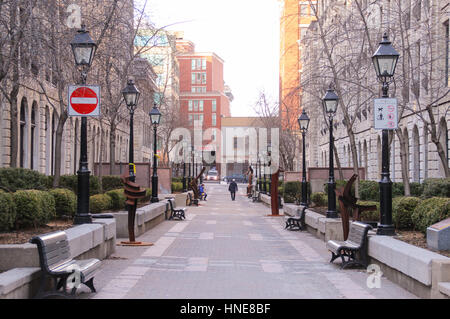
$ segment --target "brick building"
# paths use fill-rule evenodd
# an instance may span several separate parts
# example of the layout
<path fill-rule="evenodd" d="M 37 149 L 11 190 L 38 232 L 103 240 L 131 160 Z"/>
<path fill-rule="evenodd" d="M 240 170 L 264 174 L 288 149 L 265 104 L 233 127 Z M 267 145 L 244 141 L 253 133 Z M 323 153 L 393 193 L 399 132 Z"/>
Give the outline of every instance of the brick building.
<path fill-rule="evenodd" d="M 222 117 L 226 116 L 230 116 L 230 102 L 232 95 L 229 88 L 225 88 L 223 68 L 224 62 L 217 54 L 210 52 L 195 52 L 195 45 L 190 41 L 183 39 L 182 33 L 178 33 L 176 42 L 177 46 L 177 59 L 179 63 L 180 77 L 180 110 L 181 116 L 185 118 L 189 129 L 193 129 L 195 124 L 202 127 L 204 139 L 202 143 L 202 150 L 196 150 L 199 152 L 214 150 L 220 152 L 219 145 L 219 135 L 222 123 Z M 209 144 L 215 144 L 211 147 L 207 148 L 204 147 Z M 220 172 L 220 167 L 216 167 Z"/>

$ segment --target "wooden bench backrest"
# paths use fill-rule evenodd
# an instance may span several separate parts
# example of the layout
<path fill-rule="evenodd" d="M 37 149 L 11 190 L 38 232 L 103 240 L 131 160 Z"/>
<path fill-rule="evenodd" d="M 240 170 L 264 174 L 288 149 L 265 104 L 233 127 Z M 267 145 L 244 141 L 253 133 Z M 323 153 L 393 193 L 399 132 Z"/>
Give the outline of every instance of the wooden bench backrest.
<path fill-rule="evenodd" d="M 359 222 L 352 222 L 350 225 L 350 229 L 347 241 L 359 246 L 360 247 L 364 245 L 364 240 L 368 232 L 372 227 L 370 225 L 361 223 Z"/>
<path fill-rule="evenodd" d="M 173 202 L 172 204 L 172 199 L 168 199 L 168 203 L 169 201 L 171 211 L 175 210 L 174 209 Z"/>
<path fill-rule="evenodd" d="M 46 271 L 50 271 L 59 265 L 63 263 L 71 260 L 70 255 L 70 249 L 66 233 L 63 231 L 59 231 L 48 234 L 33 237 L 30 242 L 36 244 L 37 244 L 39 253 L 40 261 L 41 268 Z"/>

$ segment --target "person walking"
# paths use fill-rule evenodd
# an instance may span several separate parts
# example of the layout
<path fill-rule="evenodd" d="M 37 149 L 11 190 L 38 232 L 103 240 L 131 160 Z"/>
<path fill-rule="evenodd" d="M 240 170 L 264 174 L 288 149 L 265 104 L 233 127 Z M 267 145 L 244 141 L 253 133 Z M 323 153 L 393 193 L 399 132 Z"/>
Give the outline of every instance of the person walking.
<path fill-rule="evenodd" d="M 228 191 L 229 190 L 231 194 L 231 198 L 234 202 L 235 198 L 236 192 L 238 189 L 238 187 L 235 181 L 235 179 L 233 179 L 229 186 L 229 187 Z"/>
<path fill-rule="evenodd" d="M 207 194 L 206 192 L 205 185 L 203 184 L 201 184 L 199 188 L 200 198 L 202 200 L 206 201 Z"/>

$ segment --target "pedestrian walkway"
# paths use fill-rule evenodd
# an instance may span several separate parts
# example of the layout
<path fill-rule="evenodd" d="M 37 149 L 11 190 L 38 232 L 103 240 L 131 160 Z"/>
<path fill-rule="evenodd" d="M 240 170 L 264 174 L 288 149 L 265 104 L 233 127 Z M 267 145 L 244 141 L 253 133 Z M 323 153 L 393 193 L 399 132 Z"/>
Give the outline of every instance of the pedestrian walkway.
<path fill-rule="evenodd" d="M 338 265 L 329 263 L 330 254 L 325 247 L 325 243 L 307 232 L 293 232 L 284 230 L 283 217 L 269 217 L 270 209 L 259 203 L 252 203 L 244 194 L 246 190 L 245 185 L 239 185 L 236 201 L 232 201 L 226 185 L 214 184 L 206 184 L 209 201 L 202 201 L 199 207 L 189 207 L 184 221 L 165 221 L 136 240 L 155 243 L 149 247 L 126 247 L 118 246 L 115 254 L 108 259 L 103 261 L 101 269 L 95 280 L 98 293 L 82 295 L 88 298 L 169 298 L 183 299 L 192 298 L 220 299 L 313 298 L 416 298 L 411 294 L 382 276 L 380 288 L 368 288 L 367 283 L 368 274 L 363 270 L 341 270 Z"/>

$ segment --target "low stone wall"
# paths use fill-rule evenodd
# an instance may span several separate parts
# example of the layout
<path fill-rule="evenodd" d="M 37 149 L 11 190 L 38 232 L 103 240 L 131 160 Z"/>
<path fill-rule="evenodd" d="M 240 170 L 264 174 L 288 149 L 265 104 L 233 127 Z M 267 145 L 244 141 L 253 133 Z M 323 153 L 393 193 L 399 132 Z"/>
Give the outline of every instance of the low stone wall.
<path fill-rule="evenodd" d="M 37 291 L 39 283 L 40 275 L 39 259 L 36 245 L 27 243 L 28 244 L 6 245 L 0 245 L 0 269 L 3 271 L 8 270 L 0 274 L 0 299 L 8 299 L 15 298 L 20 299 L 33 297 Z M 82 224 L 65 230 L 69 243 L 71 258 L 78 259 L 96 258 L 101 260 L 106 258 L 115 251 L 116 243 L 116 223 L 114 219 L 94 219 L 93 224 Z"/>
<path fill-rule="evenodd" d="M 167 200 L 162 200 L 162 201 L 155 203 L 150 204 L 137 209 L 135 219 L 135 236 L 137 237 L 143 234 L 150 229 L 154 227 L 158 224 L 167 219 L 166 213 L 168 208 L 168 204 Z M 129 238 L 128 227 L 128 211 L 121 211 L 116 213 L 111 213 L 115 217 L 116 223 L 116 234 L 117 238 Z"/>
<path fill-rule="evenodd" d="M 369 239 L 368 253 L 370 258 L 370 263 L 379 265 L 384 275 L 392 281 L 396 283 L 412 293 L 422 298 L 448 298 L 448 296 L 440 292 L 439 285 L 450 281 L 450 259 L 444 256 L 419 247 L 414 246 L 389 236 L 383 236 L 371 235 Z"/>
<path fill-rule="evenodd" d="M 267 206 L 271 207 L 271 198 L 270 196 L 266 194 L 260 193 L 260 198 L 261 202 Z"/>
<path fill-rule="evenodd" d="M 444 256 L 419 247 L 414 246 L 389 236 L 382 236 L 376 235 L 372 232 L 368 238 L 368 252 L 370 259 L 370 263 L 379 265 L 383 273 L 388 279 L 414 294 L 422 298 L 448 298 L 448 288 L 450 285 L 450 259 Z M 324 241 L 332 240 L 343 241 L 343 236 L 342 220 L 340 218 L 332 219 L 324 216 L 309 209 L 305 210 L 305 221 L 308 231 Z M 297 213 L 301 206 L 290 204 L 285 204 L 284 209 L 284 214 L 292 216 Z"/>

